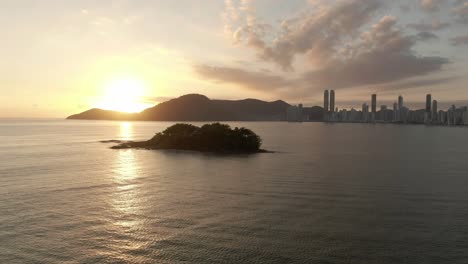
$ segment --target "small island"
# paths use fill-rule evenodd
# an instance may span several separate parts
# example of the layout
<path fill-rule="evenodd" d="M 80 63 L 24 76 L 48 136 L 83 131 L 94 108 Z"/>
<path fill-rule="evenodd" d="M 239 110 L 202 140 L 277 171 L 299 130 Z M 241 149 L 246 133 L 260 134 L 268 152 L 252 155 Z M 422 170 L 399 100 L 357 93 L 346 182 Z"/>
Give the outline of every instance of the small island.
<path fill-rule="evenodd" d="M 230 154 L 247 154 L 269 152 L 265 150 L 261 149 L 261 138 L 251 130 L 246 128 L 241 128 L 235 127 L 233 130 L 229 125 L 219 123 L 207 124 L 199 127 L 189 124 L 180 123 L 169 127 L 162 132 L 158 133 L 151 139 L 147 141 L 135 142 L 122 142 L 118 145 L 111 147 L 115 149 L 142 148 L 144 149 L 183 150 Z"/>

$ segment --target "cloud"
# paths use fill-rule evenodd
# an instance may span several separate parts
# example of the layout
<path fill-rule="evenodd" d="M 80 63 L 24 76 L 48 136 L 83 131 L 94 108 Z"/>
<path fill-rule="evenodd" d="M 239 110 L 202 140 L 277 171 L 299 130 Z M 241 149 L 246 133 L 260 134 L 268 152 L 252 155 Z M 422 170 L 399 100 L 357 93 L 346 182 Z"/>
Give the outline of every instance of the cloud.
<path fill-rule="evenodd" d="M 445 57 L 419 55 L 415 50 L 416 43 L 437 39 L 439 37 L 430 31 L 446 28 L 449 23 L 442 23 L 434 19 L 433 23 L 420 26 L 414 25 L 410 27 L 421 29 L 419 33 L 412 35 L 407 34 L 398 24 L 396 17 L 386 15 L 369 27 L 369 23 L 378 16 L 376 11 L 383 5 L 380 0 L 346 0 L 336 2 L 314 1 L 314 9 L 282 21 L 276 32 L 272 32 L 273 26 L 260 23 L 252 8 L 247 15 L 253 17 L 243 24 L 239 26 L 232 36 L 236 43 L 254 50 L 260 59 L 278 66 L 285 71 L 277 76 L 269 72 L 255 71 L 225 67 L 210 67 L 202 64 L 195 67 L 195 71 L 202 77 L 218 82 L 232 83 L 257 90 L 268 91 L 288 87 L 296 88 L 290 92 L 296 94 L 331 89 L 378 86 L 390 84 L 396 84 L 433 73 L 440 72 L 450 61 Z M 299 77 L 286 77 L 293 68 L 294 60 L 300 56 L 307 59 L 306 64 L 301 67 Z M 413 82 L 405 83 L 406 86 L 416 86 L 423 81 Z M 448 81 L 450 79 L 435 79 L 433 83 Z"/>
<path fill-rule="evenodd" d="M 195 66 L 195 71 L 201 76 L 215 81 L 239 84 L 250 89 L 263 90 L 272 90 L 284 87 L 291 86 L 301 89 L 320 90 L 324 88 L 335 89 L 390 83 L 439 71 L 449 62 L 446 58 L 421 56 L 417 55 L 411 48 L 418 42 L 438 37 L 432 33 L 424 32 L 414 36 L 405 36 L 401 30 L 396 27 L 396 18 L 389 16 L 385 16 L 367 31 L 362 33 L 355 41 L 339 51 L 335 51 L 336 55 L 331 55 L 322 66 L 312 70 L 307 70 L 298 78 L 293 80 L 284 78 L 278 75 L 269 74 L 264 72 L 252 72 L 235 68 L 221 67 L 212 67 L 204 65 Z"/>
<path fill-rule="evenodd" d="M 278 75 L 267 73 L 263 71 L 250 71 L 242 69 L 229 67 L 212 66 L 200 64 L 198 65 L 194 65 L 193 69 L 197 75 L 206 79 L 219 83 L 229 83 L 238 85 L 253 90 L 265 91 L 267 92 L 293 86 L 291 81 L 284 78 Z"/>
<path fill-rule="evenodd" d="M 461 35 L 463 36 L 458 36 L 450 39 L 452 44 L 452 45 L 456 46 L 463 45 L 468 45 L 468 35 Z"/>
<path fill-rule="evenodd" d="M 413 55 L 401 55 L 393 56 L 388 53 L 372 52 L 356 59 L 351 62 L 339 64 L 316 71 L 309 72 L 304 75 L 303 80 L 312 84 L 318 89 L 321 87 L 326 87 L 330 89 L 336 89 L 389 83 L 404 79 L 427 74 L 432 72 L 439 71 L 444 64 L 449 63 L 446 59 L 435 57 L 424 57 L 420 58 Z"/>
<path fill-rule="evenodd" d="M 431 22 L 433 23 L 427 23 L 423 22 L 419 23 L 411 23 L 406 26 L 413 29 L 414 29 L 418 31 L 436 31 L 445 29 L 449 27 L 450 25 L 450 23 L 443 23 L 436 19 L 435 19 Z"/>
<path fill-rule="evenodd" d="M 354 37 L 362 26 L 369 22 L 373 14 L 381 5 L 380 1 L 376 0 L 350 0 L 338 2 L 336 5 L 321 4 L 315 3 L 313 11 L 309 11 L 293 18 L 282 21 L 280 29 L 272 33 L 271 30 L 272 26 L 264 23 L 260 23 L 254 12 L 250 11 L 247 13 L 245 23 L 237 28 L 233 34 L 232 37 L 236 43 L 241 43 L 248 47 L 253 48 L 261 59 L 275 63 L 285 70 L 293 70 L 293 62 L 296 56 L 306 54 L 312 63 L 320 64 L 332 58 L 340 45 L 347 39 Z"/>
<path fill-rule="evenodd" d="M 439 10 L 439 6 L 440 0 L 419 0 L 420 5 L 423 10 L 425 11 L 432 12 Z"/>
<path fill-rule="evenodd" d="M 416 36 L 417 39 L 423 41 L 427 41 L 436 39 L 440 38 L 438 36 L 431 32 L 422 31 L 424 32 L 419 32 Z"/>
<path fill-rule="evenodd" d="M 405 5 L 400 5 L 399 7 L 402 12 L 407 13 L 411 11 L 411 6 L 407 4 L 403 4 Z"/>
<path fill-rule="evenodd" d="M 459 6 L 453 9 L 453 13 L 457 16 L 457 21 L 461 23 L 468 24 L 468 1 L 465 2 Z"/>
<path fill-rule="evenodd" d="M 322 86 L 338 89 L 343 88 L 394 82 L 404 79 L 427 74 L 441 70 L 442 66 L 449 63 L 447 59 L 440 57 L 431 57 L 419 56 L 411 49 L 419 40 L 436 37 L 429 33 L 417 36 L 405 36 L 401 30 L 396 28 L 396 18 L 389 16 L 385 16 L 368 31 L 363 33 L 355 45 L 351 46 L 340 55 L 346 59 L 336 59 L 331 63 L 321 69 L 308 72 L 304 76 L 305 80 L 318 82 Z"/>
<path fill-rule="evenodd" d="M 385 85 L 385 90 L 405 90 L 413 88 L 425 87 L 446 83 L 457 79 L 460 77 L 456 77 L 452 76 L 452 77 L 439 78 L 429 79 L 420 79 L 401 82 L 394 83 Z"/>

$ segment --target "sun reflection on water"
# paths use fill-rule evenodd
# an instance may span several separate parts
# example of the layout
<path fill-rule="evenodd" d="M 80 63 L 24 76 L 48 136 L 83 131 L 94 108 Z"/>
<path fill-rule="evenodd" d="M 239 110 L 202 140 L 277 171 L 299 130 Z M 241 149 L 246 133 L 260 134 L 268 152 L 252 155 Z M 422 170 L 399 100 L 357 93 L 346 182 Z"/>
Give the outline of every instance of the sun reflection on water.
<path fill-rule="evenodd" d="M 118 183 L 127 183 L 127 180 L 131 180 L 137 178 L 138 174 L 136 161 L 135 156 L 135 154 L 133 150 L 129 149 L 130 150 L 124 150 L 118 151 L 118 154 L 116 162 L 116 173 L 115 178 Z"/>
<path fill-rule="evenodd" d="M 129 251 L 138 250 L 146 246 L 137 239 L 142 236 L 145 229 L 145 223 L 142 217 L 144 213 L 142 192 L 142 187 L 139 180 L 141 169 L 137 151 L 131 150 L 120 150 L 115 152 L 113 168 L 113 179 L 114 185 L 112 193 L 110 193 L 109 200 L 111 215 L 111 220 L 108 227 L 109 232 L 116 235 L 111 244 L 112 250 L 122 259 L 128 259 L 128 262 L 131 262 L 128 253 Z M 125 125 L 121 125 L 122 132 L 131 131 L 131 126 Z M 124 129 L 130 128 L 128 131 Z"/>
<path fill-rule="evenodd" d="M 115 224 L 131 228 L 138 224 L 133 214 L 138 214 L 140 206 L 139 189 L 140 187 L 135 180 L 138 178 L 138 166 L 136 160 L 134 150 L 124 150 L 118 152 L 116 159 L 116 168 L 114 172 L 114 180 L 116 184 L 115 190 L 112 196 L 112 204 L 116 212 L 116 216 L 119 220 Z"/>
<path fill-rule="evenodd" d="M 109 196 L 109 200 L 111 215 L 111 219 L 108 228 L 116 237 L 112 243 L 112 248 L 122 259 L 126 259 L 128 256 L 126 252 L 143 248 L 145 245 L 138 241 L 138 237 L 142 237 L 146 229 L 143 216 L 144 212 L 143 195 L 142 185 L 140 184 L 141 164 L 139 160 L 139 152 L 131 149 L 127 150 L 119 150 L 114 152 L 113 169 L 112 181 L 114 186 L 112 191 Z M 130 122 L 121 122 L 119 125 L 119 138 L 122 140 L 134 140 L 134 125 Z"/>
<path fill-rule="evenodd" d="M 119 136 L 121 140 L 131 140 L 133 137 L 133 126 L 131 122 L 121 122 L 120 125 L 120 131 Z"/>

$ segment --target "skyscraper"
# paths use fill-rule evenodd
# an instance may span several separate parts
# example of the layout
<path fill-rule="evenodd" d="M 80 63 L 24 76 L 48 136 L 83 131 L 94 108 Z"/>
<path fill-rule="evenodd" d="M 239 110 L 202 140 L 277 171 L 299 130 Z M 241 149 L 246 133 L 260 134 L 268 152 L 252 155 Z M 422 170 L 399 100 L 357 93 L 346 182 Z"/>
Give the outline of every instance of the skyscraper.
<path fill-rule="evenodd" d="M 399 117 L 399 116 L 398 112 L 399 114 L 398 105 L 396 101 L 393 105 L 393 120 L 394 122 L 398 121 Z"/>
<path fill-rule="evenodd" d="M 335 92 L 336 91 L 332 90 L 330 92 L 330 112 L 334 113 L 335 111 Z"/>
<path fill-rule="evenodd" d="M 438 112 L 438 104 L 437 100 L 433 100 L 432 105 L 432 121 L 435 122 L 437 121 L 438 114 L 437 110 Z"/>
<path fill-rule="evenodd" d="M 327 112 L 328 112 L 329 108 L 329 92 L 330 91 L 326 90 L 324 92 L 324 111 Z"/>
<path fill-rule="evenodd" d="M 324 121 L 328 121 L 328 112 L 330 108 L 330 100 L 328 92 L 328 90 L 325 90 L 324 94 L 323 92 L 323 119 Z"/>
<path fill-rule="evenodd" d="M 398 110 L 402 109 L 404 105 L 404 100 L 402 96 L 400 95 L 398 98 Z"/>
<path fill-rule="evenodd" d="M 386 105 L 381 105 L 380 110 L 380 115 L 379 119 L 383 121 L 386 121 L 387 119 L 387 111 L 388 109 Z"/>
<path fill-rule="evenodd" d="M 375 122 L 376 121 L 377 107 L 377 96 L 376 94 L 372 94 L 371 107 L 370 120 L 371 122 Z"/>
<path fill-rule="evenodd" d="M 368 122 L 368 114 L 369 110 L 368 112 L 369 108 L 368 106 L 365 102 L 362 106 L 362 122 Z"/>
<path fill-rule="evenodd" d="M 377 110 L 377 96 L 376 94 L 372 94 L 372 100 L 371 109 L 373 114 L 375 115 L 375 114 Z"/>
<path fill-rule="evenodd" d="M 431 94 L 427 94 L 426 97 L 426 111 L 427 113 L 431 113 L 432 96 Z"/>
<path fill-rule="evenodd" d="M 426 104 L 425 119 L 425 123 L 429 123 L 432 119 L 431 104 L 432 106 L 432 96 L 431 94 L 427 94 L 426 97 Z"/>

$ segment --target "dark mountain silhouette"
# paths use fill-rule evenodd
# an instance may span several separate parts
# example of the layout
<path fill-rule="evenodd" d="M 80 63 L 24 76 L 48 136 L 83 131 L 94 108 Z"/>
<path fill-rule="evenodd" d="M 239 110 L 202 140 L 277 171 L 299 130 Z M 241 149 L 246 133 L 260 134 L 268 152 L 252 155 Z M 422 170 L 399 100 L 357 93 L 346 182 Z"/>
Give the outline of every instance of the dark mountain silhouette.
<path fill-rule="evenodd" d="M 285 120 L 286 110 L 290 105 L 283 101 L 267 102 L 255 99 L 235 100 L 212 100 L 203 95 L 195 94 L 189 94 L 159 104 L 140 113 L 130 114 L 98 109 L 92 109 L 82 113 L 68 117 L 67 119 L 106 120 L 130 120 L 153 121 L 278 121 Z"/>
<path fill-rule="evenodd" d="M 68 119 L 72 119 L 93 120 L 131 120 L 135 119 L 138 114 L 127 113 L 115 111 L 99 109 L 98 108 L 94 108 L 89 110 L 88 110 L 79 114 L 73 115 L 66 118 Z"/>
<path fill-rule="evenodd" d="M 309 117 L 309 121 L 323 121 L 324 112 L 324 108 L 323 108 L 319 106 L 314 106 L 312 107 L 304 107 L 303 112 L 303 114 Z"/>

